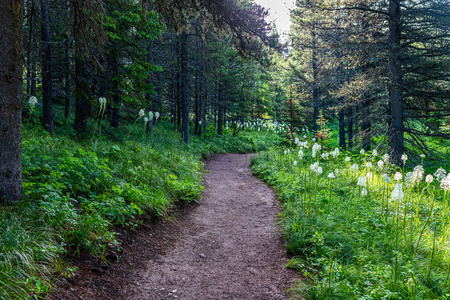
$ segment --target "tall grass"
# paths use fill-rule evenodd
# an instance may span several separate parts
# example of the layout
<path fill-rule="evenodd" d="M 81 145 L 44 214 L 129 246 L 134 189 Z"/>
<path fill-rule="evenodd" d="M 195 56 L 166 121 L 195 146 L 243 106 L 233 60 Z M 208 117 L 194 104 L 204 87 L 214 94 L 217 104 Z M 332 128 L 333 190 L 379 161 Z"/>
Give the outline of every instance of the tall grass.
<path fill-rule="evenodd" d="M 420 165 L 413 170 L 388 164 L 386 159 L 374 152 L 351 155 L 345 153 L 333 158 L 333 154 L 321 149 L 313 158 L 311 141 L 308 146 L 289 149 L 277 148 L 262 153 L 253 160 L 255 173 L 275 187 L 282 201 L 283 211 L 280 216 L 288 252 L 293 256 L 287 266 L 301 270 L 307 279 L 294 288 L 298 294 L 308 299 L 446 299 L 450 297 L 450 237 L 448 193 L 436 176 L 425 181 L 426 175 Z M 297 155 L 300 149 L 305 154 L 301 158 Z"/>

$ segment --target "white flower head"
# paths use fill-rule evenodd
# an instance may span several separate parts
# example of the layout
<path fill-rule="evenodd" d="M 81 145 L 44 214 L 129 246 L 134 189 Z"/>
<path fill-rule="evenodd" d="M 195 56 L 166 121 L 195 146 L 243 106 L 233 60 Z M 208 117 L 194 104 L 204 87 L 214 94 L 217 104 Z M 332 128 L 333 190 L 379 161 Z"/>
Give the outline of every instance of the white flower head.
<path fill-rule="evenodd" d="M 149 120 L 147 117 L 144 117 L 144 121 L 146 125 L 147 124 Z"/>
<path fill-rule="evenodd" d="M 423 179 L 423 175 L 425 171 L 423 166 L 419 165 L 415 167 L 413 173 L 413 179 L 414 183 L 418 183 Z"/>
<path fill-rule="evenodd" d="M 433 175 L 429 174 L 427 175 L 425 180 L 427 184 L 431 184 L 429 183 L 433 182 Z"/>
<path fill-rule="evenodd" d="M 358 186 L 365 187 L 366 185 L 366 178 L 365 176 L 361 176 L 358 178 L 357 185 Z"/>
<path fill-rule="evenodd" d="M 385 163 L 389 162 L 389 156 L 386 152 L 386 154 L 384 154 L 382 158 L 384 162 L 387 162 Z"/>
<path fill-rule="evenodd" d="M 202 125 L 202 120 L 199 120 L 198 124 L 201 125 Z"/>
<path fill-rule="evenodd" d="M 377 156 L 378 154 L 378 152 L 375 148 L 372 153 L 373 156 Z"/>
<path fill-rule="evenodd" d="M 373 175 L 372 172 L 367 172 L 366 175 L 367 178 L 370 179 L 374 176 Z"/>
<path fill-rule="evenodd" d="M 364 155 L 365 154 L 365 150 L 363 149 L 361 149 L 360 152 L 361 155 Z"/>
<path fill-rule="evenodd" d="M 294 143 L 297 145 L 298 145 L 300 141 L 299 140 L 296 136 Z"/>
<path fill-rule="evenodd" d="M 294 161 L 293 164 L 295 166 L 297 166 L 297 161 Z"/>
<path fill-rule="evenodd" d="M 351 158 L 350 157 L 346 157 L 345 160 L 345 162 L 350 162 Z"/>
<path fill-rule="evenodd" d="M 328 153 L 324 153 L 321 155 L 322 159 L 328 159 L 330 154 Z"/>
<path fill-rule="evenodd" d="M 392 191 L 391 197 L 394 199 L 399 200 L 403 199 L 404 194 L 403 193 L 402 189 L 402 185 L 401 183 L 397 183 L 394 188 L 393 193 Z"/>
<path fill-rule="evenodd" d="M 332 172 L 330 172 L 327 177 L 331 179 L 334 178 L 335 178 L 335 174 Z"/>
<path fill-rule="evenodd" d="M 316 170 L 316 173 L 319 175 L 323 173 L 323 171 L 322 167 L 319 166 Z"/>
<path fill-rule="evenodd" d="M 355 163 L 355 165 L 354 163 L 351 167 L 354 171 L 358 171 L 359 167 L 358 164 Z"/>
<path fill-rule="evenodd" d="M 443 190 L 448 191 L 450 188 L 450 174 L 448 175 L 444 178 L 441 180 L 440 185 L 440 186 Z"/>
<path fill-rule="evenodd" d="M 422 159 L 426 157 L 426 155 L 425 154 L 421 154 L 420 156 Z"/>
<path fill-rule="evenodd" d="M 387 175 L 386 173 L 382 175 L 382 177 L 385 181 L 387 183 L 391 183 L 392 182 L 390 176 L 389 178 L 388 173 Z"/>
<path fill-rule="evenodd" d="M 35 96 L 31 96 L 28 101 L 28 102 L 33 109 L 38 102 L 36 97 Z"/>
<path fill-rule="evenodd" d="M 379 160 L 377 163 L 378 168 L 381 169 L 384 167 L 384 163 L 383 160 Z"/>
<path fill-rule="evenodd" d="M 368 168 L 372 168 L 372 164 L 370 161 L 366 163 L 366 167 Z"/>
<path fill-rule="evenodd" d="M 299 149 L 298 154 L 299 159 L 302 159 L 304 155 L 303 151 L 301 149 L 300 151 Z"/>
<path fill-rule="evenodd" d="M 145 113 L 144 109 L 140 109 L 139 113 L 139 117 L 144 117 L 145 115 Z"/>
<path fill-rule="evenodd" d="M 361 192 L 361 196 L 367 196 L 368 192 L 366 188 L 362 188 Z"/>
<path fill-rule="evenodd" d="M 317 171 L 315 170 L 319 167 L 319 163 L 317 162 L 310 165 L 310 170 L 313 171 Z"/>
<path fill-rule="evenodd" d="M 396 181 L 400 181 L 402 178 L 402 174 L 400 172 L 396 172 L 394 176 L 394 178 Z"/>
<path fill-rule="evenodd" d="M 317 152 L 321 149 L 321 145 L 320 145 L 316 143 L 315 143 L 312 148 L 312 157 L 315 158 L 317 154 Z"/>
<path fill-rule="evenodd" d="M 407 162 L 405 161 L 408 160 L 408 156 L 405 154 L 404 153 L 401 157 L 401 159 L 403 162 L 403 163 Z"/>
<path fill-rule="evenodd" d="M 157 120 L 160 116 L 160 113 L 159 112 L 155 112 L 155 117 Z"/>
<path fill-rule="evenodd" d="M 333 157 L 334 158 L 338 157 L 340 152 L 339 149 L 340 148 L 335 148 L 334 151 L 331 152 L 331 154 Z"/>
<path fill-rule="evenodd" d="M 154 116 L 153 112 L 151 111 L 149 111 L 149 120 L 152 121 Z"/>
<path fill-rule="evenodd" d="M 445 178 L 447 174 L 446 170 L 441 167 L 434 173 L 434 177 L 436 177 L 436 180 L 440 181 Z"/>

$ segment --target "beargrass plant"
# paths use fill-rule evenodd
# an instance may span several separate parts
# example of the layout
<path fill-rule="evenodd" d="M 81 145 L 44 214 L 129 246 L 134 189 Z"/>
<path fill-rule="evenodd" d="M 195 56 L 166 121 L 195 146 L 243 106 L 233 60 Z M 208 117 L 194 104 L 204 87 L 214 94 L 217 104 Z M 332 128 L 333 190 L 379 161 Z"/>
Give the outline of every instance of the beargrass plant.
<path fill-rule="evenodd" d="M 88 128 L 94 128 L 81 138 L 73 133 L 69 126 L 61 122 L 54 137 L 38 127 L 23 130 L 22 154 L 24 199 L 20 204 L 8 207 L 0 207 L 0 299 L 24 299 L 44 297 L 51 288 L 55 272 L 63 276 L 71 276 L 76 271 L 62 259 L 66 253 L 76 254 L 84 252 L 102 258 L 109 249 L 121 248 L 114 230 L 115 226 L 125 227 L 131 230 L 139 226 L 138 215 L 145 214 L 163 218 L 168 216 L 173 208 L 199 200 L 202 189 L 203 160 L 213 153 L 237 152 L 242 153 L 266 149 L 279 142 L 278 135 L 268 130 L 259 132 L 250 128 L 233 137 L 227 129 L 221 138 L 213 134 L 214 128 L 204 138 L 192 137 L 191 144 L 184 146 L 178 133 L 173 132 L 172 125 L 160 119 L 151 136 L 142 135 L 142 124 L 125 125 L 116 130 L 104 130 L 102 134 L 95 134 L 103 115 L 104 100 L 102 99 L 98 119 L 90 121 Z"/>
<path fill-rule="evenodd" d="M 280 218 L 288 253 L 293 256 L 287 266 L 301 271 L 307 280 L 298 283 L 293 289 L 301 298 L 314 299 L 448 299 L 450 295 L 450 268 L 449 217 L 448 192 L 450 188 L 450 178 L 442 167 L 433 174 L 425 173 L 423 156 L 420 164 L 411 169 L 406 166 L 407 156 L 402 157 L 404 164 L 400 167 L 389 164 L 387 156 L 374 151 L 363 151 L 359 154 L 332 152 L 319 144 L 301 140 L 289 149 L 279 147 L 261 153 L 253 159 L 253 171 L 261 178 L 276 188 L 283 207 Z M 289 167 L 286 163 L 296 160 L 295 167 Z"/>

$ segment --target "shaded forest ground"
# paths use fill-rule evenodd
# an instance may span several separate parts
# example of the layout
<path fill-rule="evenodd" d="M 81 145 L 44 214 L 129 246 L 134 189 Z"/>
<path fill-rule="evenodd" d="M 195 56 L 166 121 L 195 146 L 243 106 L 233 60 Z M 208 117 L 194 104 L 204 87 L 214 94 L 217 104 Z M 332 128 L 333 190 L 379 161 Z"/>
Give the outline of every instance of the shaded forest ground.
<path fill-rule="evenodd" d="M 205 177 L 205 188 L 199 205 L 193 205 L 173 213 L 173 220 L 144 220 L 144 224 L 136 231 L 127 231 L 119 230 L 123 251 L 119 253 L 110 253 L 108 258 L 114 260 L 116 254 L 119 258 L 117 263 L 109 263 L 81 257 L 74 263 L 79 267 L 76 275 L 64 280 L 48 299 L 253 299 L 280 299 L 286 297 L 285 293 L 291 282 L 298 275 L 285 267 L 288 258 L 280 236 L 275 225 L 279 208 L 273 191 L 253 176 L 250 169 L 250 155 L 228 154 L 214 157 L 207 161 L 206 168 L 209 172 Z"/>

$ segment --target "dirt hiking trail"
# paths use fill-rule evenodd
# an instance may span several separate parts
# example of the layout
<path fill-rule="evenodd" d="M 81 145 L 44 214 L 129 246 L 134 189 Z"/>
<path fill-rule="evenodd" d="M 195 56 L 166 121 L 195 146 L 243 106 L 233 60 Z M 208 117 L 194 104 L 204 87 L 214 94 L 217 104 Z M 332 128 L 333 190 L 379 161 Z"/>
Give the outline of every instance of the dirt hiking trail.
<path fill-rule="evenodd" d="M 205 188 L 199 205 L 183 210 L 174 222 L 166 221 L 152 224 L 145 230 L 130 236 L 123 232 L 124 246 L 124 262 L 122 267 L 114 265 L 93 267 L 80 263 L 80 272 L 86 272 L 83 276 L 65 284 L 64 299 L 191 299 L 195 300 L 212 299 L 284 299 L 289 286 L 296 277 L 296 273 L 284 267 L 288 259 L 279 233 L 275 225 L 279 208 L 273 190 L 252 175 L 250 165 L 251 154 L 228 154 L 213 157 L 206 162 Z M 135 256 L 125 254 L 133 251 L 139 253 Z"/>

